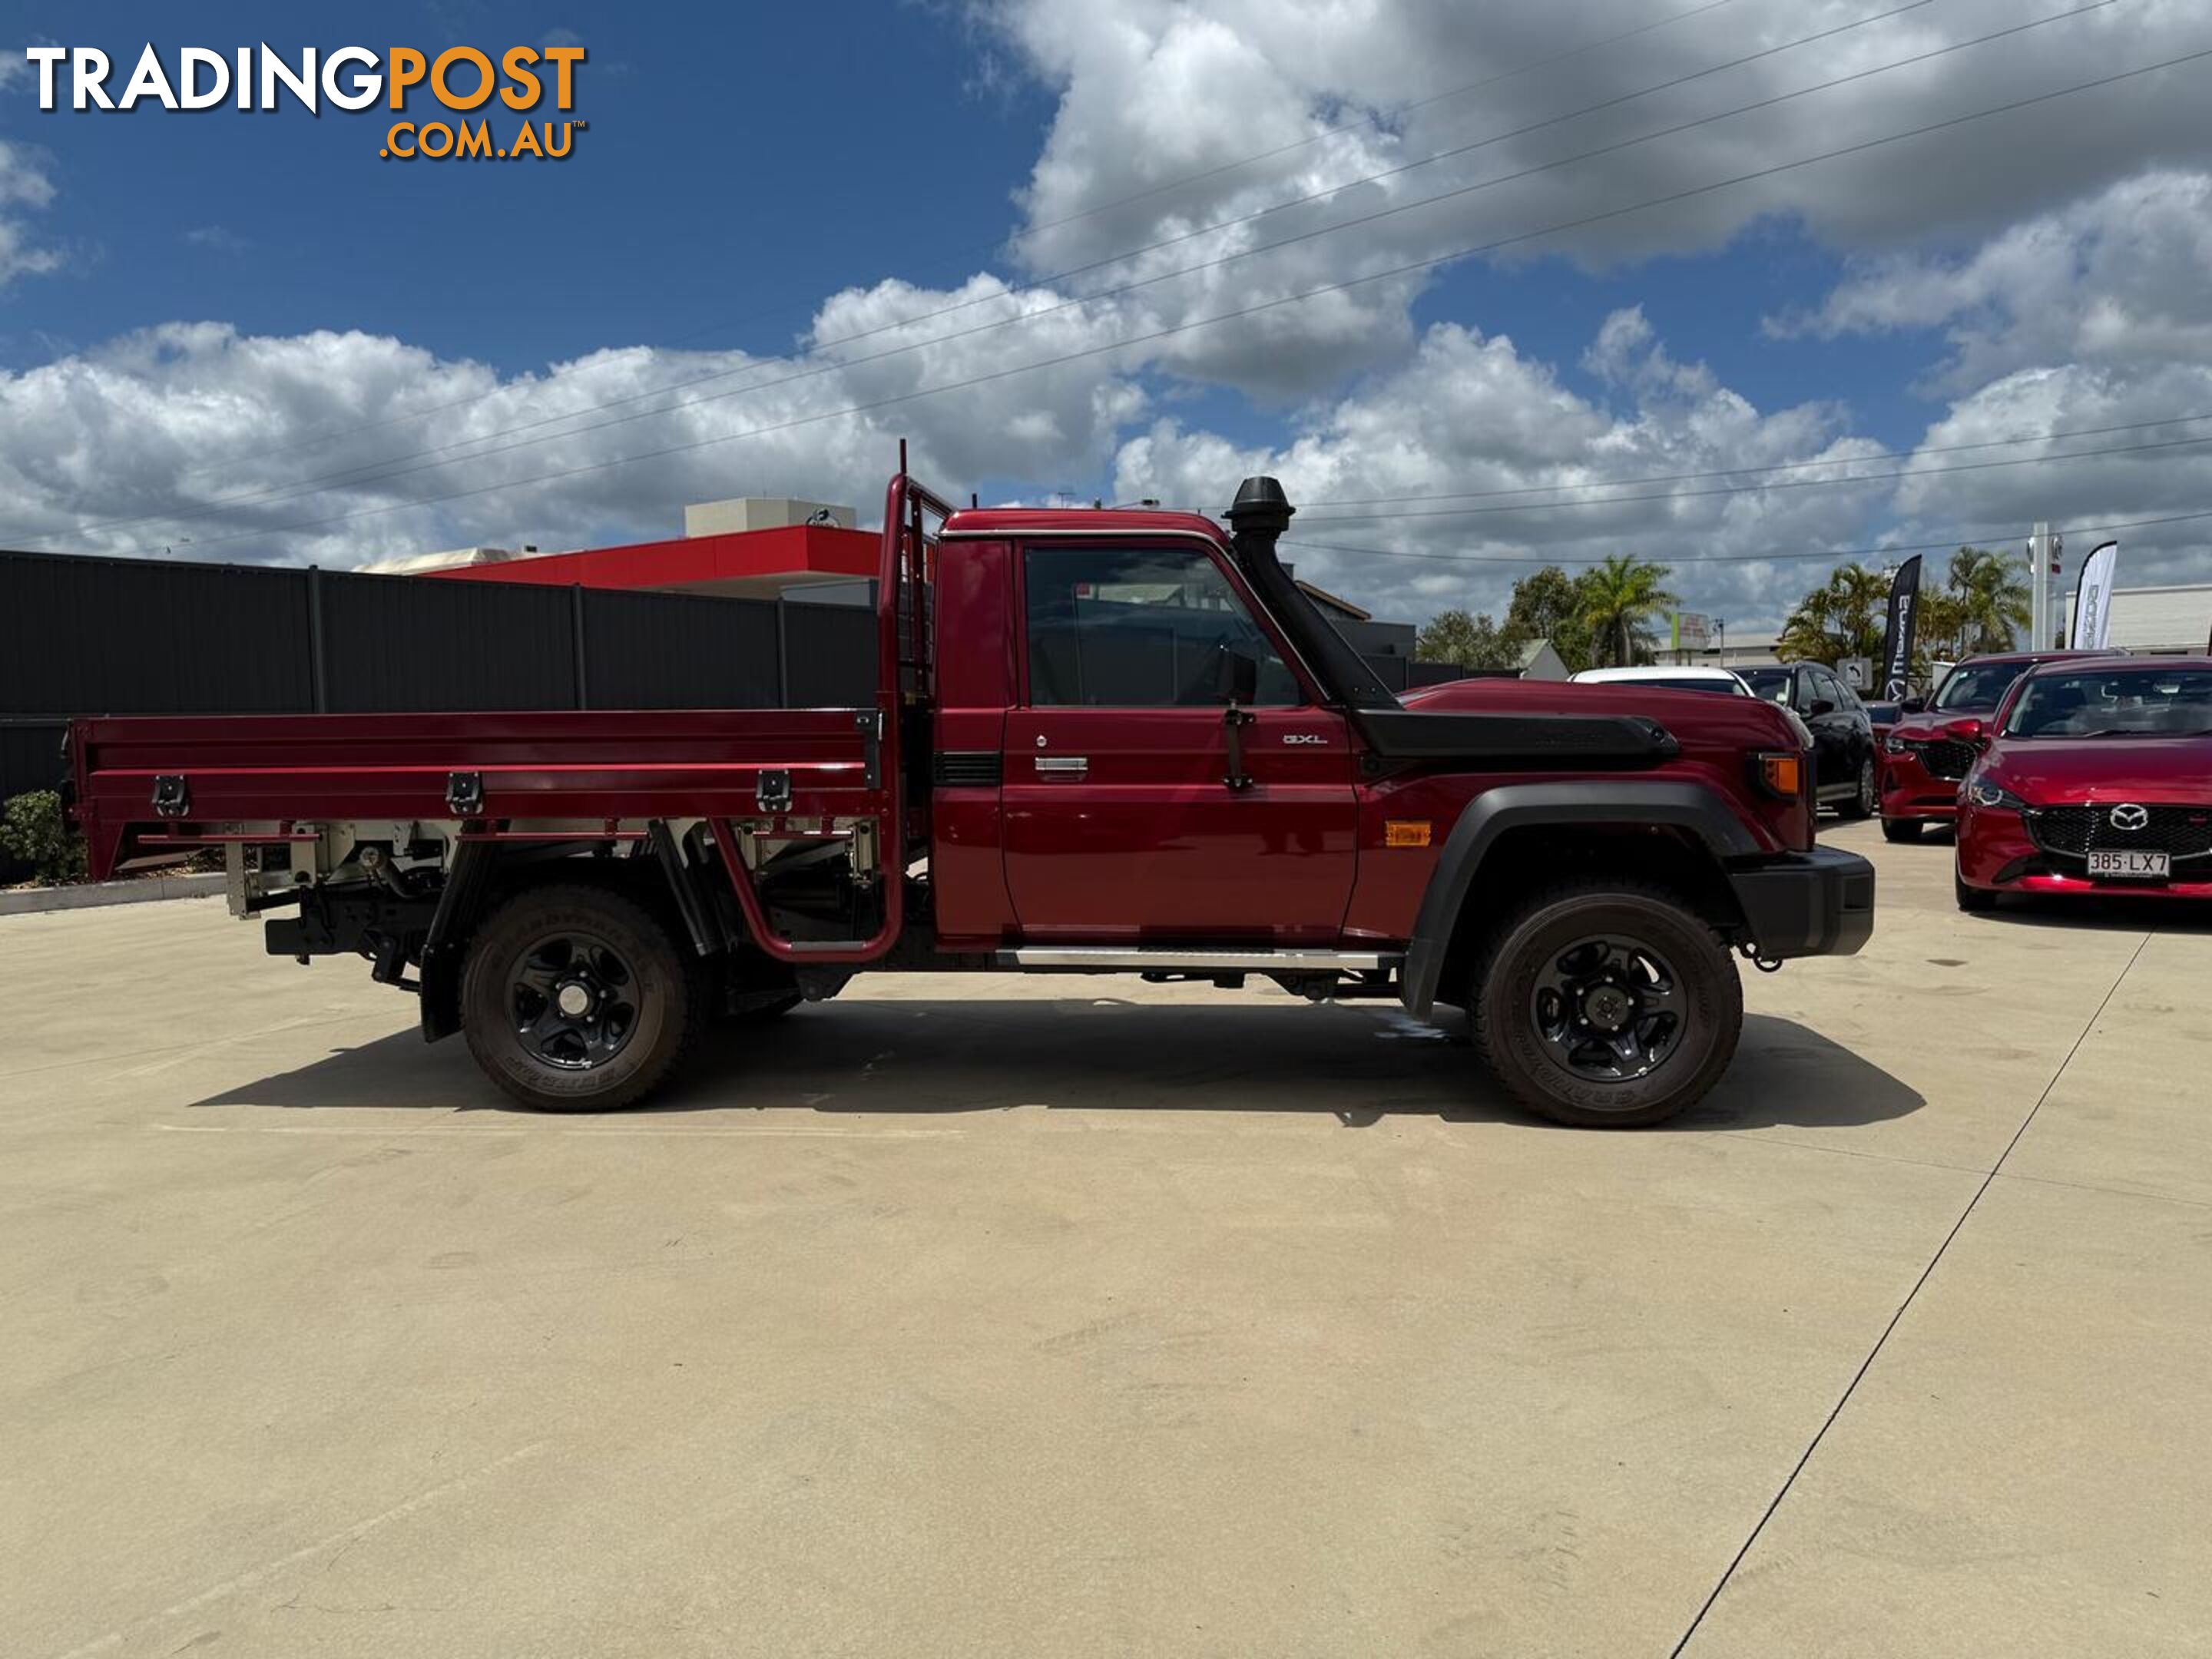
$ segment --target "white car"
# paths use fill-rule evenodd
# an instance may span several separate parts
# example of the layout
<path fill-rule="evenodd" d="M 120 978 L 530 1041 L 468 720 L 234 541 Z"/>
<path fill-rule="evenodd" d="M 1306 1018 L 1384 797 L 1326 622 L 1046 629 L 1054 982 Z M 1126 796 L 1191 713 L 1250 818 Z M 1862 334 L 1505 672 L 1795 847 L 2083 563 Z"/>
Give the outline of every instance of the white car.
<path fill-rule="evenodd" d="M 1575 672 L 1569 678 L 1573 684 L 1637 684 L 1660 689 L 1754 696 L 1747 684 L 1734 671 L 1715 666 L 1688 665 L 1680 666 L 1650 665 L 1593 669 Z"/>

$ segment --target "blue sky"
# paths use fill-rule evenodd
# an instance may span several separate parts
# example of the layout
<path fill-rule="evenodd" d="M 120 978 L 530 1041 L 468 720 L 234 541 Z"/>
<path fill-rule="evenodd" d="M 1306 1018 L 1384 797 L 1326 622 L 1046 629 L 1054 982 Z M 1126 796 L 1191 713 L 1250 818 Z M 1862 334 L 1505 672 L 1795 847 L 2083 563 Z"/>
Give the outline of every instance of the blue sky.
<path fill-rule="evenodd" d="M 2151 61 L 2187 45 L 2187 7 L 2159 0 L 1944 55 L 1939 72 L 1901 61 L 2017 21 L 2000 0 L 1936 0 L 1897 19 L 1810 0 L 1732 0 L 1682 21 L 1665 0 L 1267 5 L 1254 0 L 1054 0 L 747 9 L 672 4 L 586 15 L 466 2 L 369 8 L 23 7 L 16 42 L 101 46 L 126 74 L 140 47 L 580 44 L 575 155 L 559 164 L 380 161 L 383 112 L 40 113 L 26 74 L 0 83 L 0 429 L 15 459 L 0 519 L 30 544 L 127 551 L 185 541 L 212 556 L 345 561 L 474 539 L 572 545 L 665 532 L 685 500 L 756 488 L 872 501 L 901 434 L 956 488 L 998 498 L 1148 494 L 1218 507 L 1240 466 L 1270 465 L 1305 500 L 1541 489 L 1528 514 L 1361 526 L 1375 559 L 1317 561 L 1328 580 L 1397 610 L 1498 604 L 1515 570 L 1628 548 L 1678 562 L 1686 597 L 1734 615 L 1779 617 L 1826 549 L 1927 538 L 2032 515 L 2113 520 L 2212 504 L 2212 481 L 2132 460 L 1610 509 L 1551 510 L 1558 485 L 1736 467 L 1849 466 L 1851 456 L 2212 412 L 2212 340 L 2179 282 L 2205 144 L 2190 70 L 2139 82 L 2091 128 L 2076 106 L 1745 188 L 1398 281 L 1358 280 L 1388 264 L 1976 107 L 1996 95 Z M 1261 233 L 1233 229 L 1146 255 L 1144 244 L 1319 193 L 1266 226 L 1297 228 L 1626 137 L 1621 155 L 1362 230 L 1085 305 L 1079 296 L 1249 246 Z M 828 343 L 806 385 L 659 410 L 654 387 L 788 374 L 752 362 Z M 1638 131 L 1873 66 L 1850 89 L 1644 146 Z M 1624 107 L 1462 161 L 1358 182 L 1476 137 L 1624 98 Z M 2192 574 L 2203 538 L 2189 529 L 2140 538 L 2139 570 Z M 1203 319 L 1263 297 L 1351 280 L 1343 295 L 1236 325 Z M 537 434 L 546 414 L 615 401 L 652 419 Z M 1053 314 L 948 344 L 934 331 L 1014 313 L 994 283 Z M 854 332 L 915 350 L 889 364 L 843 365 Z M 1029 356 L 1079 360 L 957 391 Z M 1139 352 L 1103 347 L 1165 327 L 1181 331 Z M 1481 96 L 1434 101 L 1438 91 L 1485 78 Z M 1645 100 L 1638 88 L 1685 75 L 1696 83 Z"/>
<path fill-rule="evenodd" d="M 52 9 L 36 38 L 101 47 L 127 64 L 144 44 L 229 46 L 263 39 L 292 54 L 303 46 L 479 44 L 488 48 L 572 39 L 590 54 L 578 71 L 576 117 L 592 126 L 562 163 L 483 167 L 379 160 L 379 112 L 139 112 L 105 118 L 36 111 L 27 82 L 11 89 L 0 132 L 47 147 L 65 181 L 48 228 L 78 252 L 71 281 L 7 296 L 7 356 L 11 364 L 175 317 L 221 317 L 260 332 L 359 327 L 404 334 L 439 351 L 522 368 L 617 341 L 782 347 L 825 291 L 891 273 L 903 249 L 974 259 L 1001 241 L 1050 100 L 1034 83 L 963 91 L 975 70 L 962 29 L 921 6 L 883 7 L 856 31 L 848 8 L 672 5 L 611 9 L 560 26 L 542 5 L 477 3 L 354 7 L 354 25 L 329 26 L 349 9 L 257 4 L 225 8 L 219 25 L 191 21 L 173 4 L 122 4 Z"/>

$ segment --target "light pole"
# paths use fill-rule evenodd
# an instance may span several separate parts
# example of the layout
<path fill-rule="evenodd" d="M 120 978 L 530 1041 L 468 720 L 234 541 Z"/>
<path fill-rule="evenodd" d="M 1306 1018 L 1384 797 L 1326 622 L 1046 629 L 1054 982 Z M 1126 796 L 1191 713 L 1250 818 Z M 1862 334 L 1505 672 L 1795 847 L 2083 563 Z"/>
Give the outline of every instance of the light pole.
<path fill-rule="evenodd" d="M 1717 644 L 1717 665 L 1723 668 L 1727 667 L 1725 640 L 1726 619 L 1717 617 L 1714 620 Z"/>

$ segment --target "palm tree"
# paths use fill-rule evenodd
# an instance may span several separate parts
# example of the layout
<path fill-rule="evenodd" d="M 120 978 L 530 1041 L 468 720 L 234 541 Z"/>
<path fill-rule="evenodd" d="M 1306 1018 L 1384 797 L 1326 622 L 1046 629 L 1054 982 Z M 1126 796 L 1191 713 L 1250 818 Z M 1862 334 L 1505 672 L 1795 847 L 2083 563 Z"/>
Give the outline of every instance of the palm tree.
<path fill-rule="evenodd" d="M 1662 586 L 1669 572 L 1668 568 L 1625 555 L 1614 555 L 1579 577 L 1580 617 L 1595 638 L 1597 654 L 1611 665 L 1631 665 L 1639 650 L 1649 652 L 1655 643 L 1646 624 L 1660 612 L 1677 603 L 1675 596 Z"/>
<path fill-rule="evenodd" d="M 1788 618 L 1778 643 L 1778 653 L 1788 660 L 1814 659 L 1832 665 L 1843 658 L 1875 658 L 1881 653 L 1890 580 L 1881 572 L 1854 563 L 1838 567 L 1825 585 L 1808 592 Z"/>
<path fill-rule="evenodd" d="M 1913 672 L 1924 676 L 1935 660 L 1954 661 L 1966 653 L 1962 642 L 1972 627 L 1966 605 L 1957 595 L 1943 589 L 1930 589 L 1921 593 L 1916 631 L 1916 660 Z"/>
<path fill-rule="evenodd" d="M 1777 642 L 1777 654 L 1784 661 L 1812 659 L 1832 663 L 1838 654 L 1832 632 L 1834 607 L 1833 596 L 1825 586 L 1808 592 L 1788 617 Z"/>
<path fill-rule="evenodd" d="M 2000 553 L 1965 545 L 1953 556 L 1947 583 L 1959 605 L 1962 626 L 1959 647 L 1983 652 L 2010 648 L 2020 629 L 2028 627 L 2032 615 L 2028 584 L 2013 560 Z"/>

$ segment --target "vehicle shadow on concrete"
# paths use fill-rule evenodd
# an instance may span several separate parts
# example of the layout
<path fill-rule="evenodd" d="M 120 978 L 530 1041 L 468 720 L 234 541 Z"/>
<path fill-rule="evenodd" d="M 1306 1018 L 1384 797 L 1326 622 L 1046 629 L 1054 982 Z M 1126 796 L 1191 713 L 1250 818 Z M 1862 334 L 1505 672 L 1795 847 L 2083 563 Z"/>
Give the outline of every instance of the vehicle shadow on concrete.
<path fill-rule="evenodd" d="M 799 1010 L 779 1022 L 718 1028 L 674 1085 L 626 1120 L 682 1114 L 863 1113 L 922 1116 L 1028 1109 L 1159 1112 L 1218 1111 L 1328 1115 L 1346 1127 L 1368 1127 L 1393 1115 L 1546 1126 L 1513 1103 L 1485 1073 L 1448 1010 L 1436 1027 L 1413 1021 L 1394 1006 L 1143 1004 L 1103 996 L 1046 1000 L 857 1000 Z M 1711 1096 L 1659 1133 L 1865 1124 L 1902 1116 L 1924 1103 L 1918 1094 L 1865 1060 L 1792 1020 L 1752 1015 L 1735 1061 Z M 525 1112 L 480 1074 L 459 1039 L 431 1047 L 410 1030 L 192 1103 L 198 1107 Z"/>
<path fill-rule="evenodd" d="M 1995 908 L 1961 919 L 1971 923 L 2102 932 L 2160 932 L 2198 933 L 2212 931 L 2212 905 L 2196 900 L 2148 896 L 2072 896 L 2008 895 L 2000 896 Z"/>

